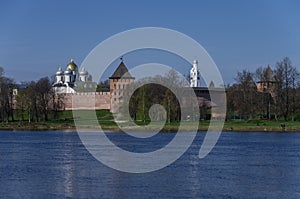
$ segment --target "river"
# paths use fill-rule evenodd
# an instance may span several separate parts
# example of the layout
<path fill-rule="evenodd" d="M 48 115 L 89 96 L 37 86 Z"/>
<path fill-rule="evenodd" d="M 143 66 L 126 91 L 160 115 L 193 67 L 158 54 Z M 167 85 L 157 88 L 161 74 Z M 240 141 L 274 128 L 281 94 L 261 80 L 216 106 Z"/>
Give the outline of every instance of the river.
<path fill-rule="evenodd" d="M 237 132 L 223 133 L 213 151 L 203 159 L 198 159 L 198 153 L 205 133 L 198 133 L 192 145 L 184 155 L 172 164 L 160 170 L 143 174 L 131 174 L 114 170 L 97 161 L 85 148 L 75 132 L 45 131 L 26 132 L 0 131 L 0 198 L 122 198 L 138 199 L 151 198 L 264 198 L 300 198 L 300 133 L 241 133 Z M 171 140 L 174 135 L 169 133 L 161 134 L 149 144 L 149 142 L 138 142 L 130 139 L 121 133 L 107 133 L 108 137 L 129 150 L 135 145 L 139 152 L 155 150 Z"/>

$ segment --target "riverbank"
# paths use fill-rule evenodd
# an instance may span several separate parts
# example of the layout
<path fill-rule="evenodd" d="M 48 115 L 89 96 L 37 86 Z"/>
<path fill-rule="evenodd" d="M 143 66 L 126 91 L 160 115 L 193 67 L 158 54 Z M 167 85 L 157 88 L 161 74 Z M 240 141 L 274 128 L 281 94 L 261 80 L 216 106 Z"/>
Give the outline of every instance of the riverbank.
<path fill-rule="evenodd" d="M 223 131 L 228 132 L 291 132 L 300 132 L 300 122 L 292 122 L 262 121 L 228 121 L 224 123 Z M 24 131 L 31 130 L 29 131 L 42 130 L 66 130 L 75 131 L 76 127 L 73 120 L 61 121 L 37 122 L 39 123 L 31 122 L 18 122 L 0 123 L 0 130 L 11 130 Z M 127 131 L 143 131 L 148 132 L 157 129 L 157 127 L 161 126 L 161 123 L 158 123 L 151 128 L 143 123 L 137 123 L 140 125 L 145 125 L 144 127 L 138 129 L 131 124 L 123 123 L 121 128 Z M 110 120 L 108 121 L 100 121 L 101 127 L 104 131 L 115 132 L 120 132 L 120 129 L 115 122 Z M 162 131 L 167 132 L 178 132 L 179 123 L 170 123 L 172 124 L 167 124 L 163 127 Z M 195 129 L 195 125 L 198 125 L 196 122 L 183 122 L 181 127 L 185 131 L 191 131 Z M 202 121 L 199 122 L 198 131 L 207 131 L 209 125 L 209 121 Z M 91 129 L 94 127 L 87 125 L 81 126 L 87 129 Z M 283 129 L 283 123 L 286 126 Z"/>
<path fill-rule="evenodd" d="M 72 111 L 63 111 L 55 116 L 50 117 L 49 121 L 45 122 L 29 122 L 28 118 L 23 118 L 23 120 L 19 120 L 12 122 L 4 122 L 0 123 L 0 130 L 34 131 L 37 130 L 57 130 L 76 131 L 76 127 L 73 119 L 73 115 Z M 238 120 L 226 121 L 224 124 L 223 131 L 230 132 L 300 132 L 300 121 L 289 122 L 281 121 L 273 121 L 258 119 L 252 120 Z M 162 132 L 177 132 L 180 123 L 176 122 L 173 122 L 165 124 L 161 122 L 153 122 L 154 126 L 152 127 L 147 126 L 148 122 L 137 121 L 136 124 L 143 127 L 136 128 L 133 122 L 121 122 L 119 123 L 125 131 L 143 131 L 147 132 L 152 131 L 157 131 L 159 127 L 163 126 Z M 98 123 L 100 123 L 101 127 L 104 131 L 115 132 L 119 132 L 121 131 L 118 125 L 114 121 L 114 117 L 112 113 L 107 110 L 95 110 Z M 198 127 L 198 131 L 207 131 L 210 122 L 208 121 L 193 122 L 189 121 L 184 121 L 181 125 L 182 131 L 194 131 L 196 125 Z M 82 110 L 81 113 L 81 117 L 77 118 L 86 130 L 95 128 L 95 122 L 94 118 L 90 118 L 90 112 Z M 285 128 L 281 127 L 285 125 Z"/>

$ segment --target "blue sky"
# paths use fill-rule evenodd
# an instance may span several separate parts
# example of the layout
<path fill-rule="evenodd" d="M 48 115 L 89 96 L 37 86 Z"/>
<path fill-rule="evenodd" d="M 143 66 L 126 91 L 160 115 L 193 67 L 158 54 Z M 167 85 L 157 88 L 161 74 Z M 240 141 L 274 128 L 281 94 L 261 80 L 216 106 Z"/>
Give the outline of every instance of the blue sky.
<path fill-rule="evenodd" d="M 292 61 L 293 65 L 300 69 L 300 1 L 253 0 L 245 1 L 234 0 L 220 1 L 213 0 L 207 1 L 163 1 L 159 0 L 143 1 L 134 0 L 130 1 L 45 1 L 31 0 L 25 1 L 1 0 L 0 5 L 0 64 L 5 70 L 6 75 L 14 78 L 17 82 L 33 80 L 54 74 L 59 66 L 64 67 L 72 57 L 79 66 L 93 48 L 102 41 L 115 34 L 132 28 L 152 26 L 170 28 L 181 32 L 191 37 L 201 44 L 209 53 L 219 68 L 226 84 L 234 82 L 234 78 L 238 70 L 247 69 L 254 71 L 258 66 L 273 65 L 287 55 Z M 124 57 L 129 68 L 135 64 L 134 56 Z M 188 66 L 179 72 L 188 74 Z M 176 68 L 178 63 L 172 63 Z"/>

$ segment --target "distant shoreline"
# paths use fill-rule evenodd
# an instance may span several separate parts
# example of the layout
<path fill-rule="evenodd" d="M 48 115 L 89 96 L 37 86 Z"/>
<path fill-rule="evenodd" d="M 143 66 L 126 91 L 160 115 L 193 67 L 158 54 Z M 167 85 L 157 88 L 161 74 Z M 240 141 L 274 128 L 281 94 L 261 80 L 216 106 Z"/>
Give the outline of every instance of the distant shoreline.
<path fill-rule="evenodd" d="M 76 127 L 74 124 L 64 123 L 54 123 L 56 124 L 48 123 L 22 123 L 14 122 L 16 123 L 0 124 L 0 131 L 6 130 L 19 131 L 56 131 L 60 130 L 65 131 L 65 130 L 70 131 L 76 131 Z M 280 124 L 276 123 L 277 125 L 256 126 L 254 125 L 242 125 L 225 122 L 225 124 L 223 128 L 223 132 L 300 132 L 300 126 L 296 124 L 294 125 L 287 125 L 284 131 Z M 113 132 L 121 132 L 118 126 L 108 125 L 101 125 L 101 127 L 104 131 Z M 177 132 L 177 125 L 167 125 L 163 128 L 163 132 L 169 133 Z M 198 130 L 200 132 L 206 132 L 208 128 L 208 121 L 207 123 L 199 125 Z M 188 132 L 193 130 L 189 124 L 183 124 L 183 130 Z M 127 126 L 126 129 L 130 131 L 134 131 L 137 130 L 133 127 Z M 148 132 L 152 130 L 145 126 L 144 132 Z M 85 126 L 86 129 L 93 129 L 93 126 Z"/>

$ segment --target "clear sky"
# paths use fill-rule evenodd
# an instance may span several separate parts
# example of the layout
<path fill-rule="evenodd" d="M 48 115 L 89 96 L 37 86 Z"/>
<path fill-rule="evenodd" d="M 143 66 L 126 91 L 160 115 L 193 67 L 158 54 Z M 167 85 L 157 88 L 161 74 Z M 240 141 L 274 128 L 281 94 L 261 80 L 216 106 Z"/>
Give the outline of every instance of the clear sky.
<path fill-rule="evenodd" d="M 245 1 L 235 0 L 180 1 L 168 0 L 155 0 L 143 1 L 139 0 L 117 1 L 112 0 L 104 1 L 69 1 L 65 0 L 57 1 L 29 0 L 25 1 L 3 0 L 0 3 L 0 64 L 5 70 L 6 75 L 14 78 L 17 82 L 35 80 L 41 77 L 53 75 L 59 66 L 64 67 L 72 57 L 79 66 L 93 48 L 99 43 L 114 34 L 133 28 L 150 26 L 170 28 L 181 32 L 191 37 L 200 43 L 208 52 L 216 63 L 223 76 L 225 83 L 232 83 L 237 71 L 243 69 L 248 69 L 252 71 L 258 66 L 273 65 L 287 55 L 300 71 L 300 1 L 284 0 L 280 1 L 252 0 Z M 129 67 L 133 65 L 133 61 L 125 57 L 125 61 Z"/>

